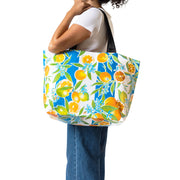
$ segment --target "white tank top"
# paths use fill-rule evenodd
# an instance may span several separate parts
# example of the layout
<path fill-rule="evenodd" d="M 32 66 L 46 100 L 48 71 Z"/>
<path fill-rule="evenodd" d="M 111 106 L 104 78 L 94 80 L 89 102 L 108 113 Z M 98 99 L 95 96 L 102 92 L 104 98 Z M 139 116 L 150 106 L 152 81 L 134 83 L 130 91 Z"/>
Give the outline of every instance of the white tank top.
<path fill-rule="evenodd" d="M 106 28 L 104 19 L 104 15 L 99 9 L 92 7 L 81 14 L 77 16 L 75 16 L 71 23 L 72 24 L 77 24 L 82 26 L 91 32 L 91 36 L 87 39 L 85 40 L 81 43 L 77 45 L 76 49 L 79 50 L 84 50 L 94 52 L 107 52 L 107 41 Z M 112 33 L 113 35 L 114 33 L 114 32 L 110 14 L 105 11 L 104 8 L 100 8 L 106 13 L 109 23 Z"/>

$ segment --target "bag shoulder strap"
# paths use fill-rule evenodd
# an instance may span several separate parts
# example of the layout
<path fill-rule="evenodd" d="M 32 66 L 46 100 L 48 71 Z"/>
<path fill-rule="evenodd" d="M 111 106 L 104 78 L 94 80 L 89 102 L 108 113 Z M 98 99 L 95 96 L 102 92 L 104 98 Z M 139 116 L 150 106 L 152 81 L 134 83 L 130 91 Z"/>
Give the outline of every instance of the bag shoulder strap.
<path fill-rule="evenodd" d="M 102 10 L 100 11 L 104 14 L 104 18 L 107 31 L 108 41 L 107 52 L 116 52 L 116 48 L 114 40 L 111 29 L 109 23 L 107 16 L 104 11 L 100 8 L 97 8 L 100 10 Z"/>
<path fill-rule="evenodd" d="M 108 52 L 115 52 L 116 54 L 116 49 L 114 40 L 111 29 L 109 23 L 107 16 L 104 11 L 100 8 L 96 8 L 98 9 L 103 13 L 106 27 L 107 31 L 108 40 L 107 51 Z M 74 46 L 69 49 L 69 50 L 76 49 L 77 45 Z"/>

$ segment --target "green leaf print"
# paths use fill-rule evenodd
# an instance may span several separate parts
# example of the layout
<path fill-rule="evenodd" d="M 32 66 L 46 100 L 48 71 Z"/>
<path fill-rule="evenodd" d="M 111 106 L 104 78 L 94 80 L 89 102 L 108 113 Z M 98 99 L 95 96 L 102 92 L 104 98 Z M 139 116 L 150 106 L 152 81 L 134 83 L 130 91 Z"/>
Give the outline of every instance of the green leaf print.
<path fill-rule="evenodd" d="M 119 108 L 117 108 L 113 106 L 105 105 L 101 107 L 105 112 L 109 112 L 110 110 L 110 112 L 115 110 Z"/>
<path fill-rule="evenodd" d="M 96 105 L 95 104 L 94 100 L 92 100 L 92 106 L 94 109 Z"/>
<path fill-rule="evenodd" d="M 118 96 L 120 100 L 120 96 L 121 92 L 122 91 L 118 90 Z"/>
<path fill-rule="evenodd" d="M 123 56 L 125 55 L 120 54 L 123 58 L 127 59 L 127 56 Z"/>
<path fill-rule="evenodd" d="M 54 105 L 53 106 L 53 101 L 49 99 L 49 103 L 52 109 L 53 109 Z"/>
<path fill-rule="evenodd" d="M 63 67 L 68 68 L 72 67 L 70 66 L 72 65 L 63 65 Z"/>
<path fill-rule="evenodd" d="M 98 94 L 98 98 L 101 94 L 102 90 L 103 86 L 102 85 L 99 89 Z"/>
<path fill-rule="evenodd" d="M 81 91 L 81 89 L 86 87 L 86 84 L 84 84 L 80 89 Z"/>
<path fill-rule="evenodd" d="M 47 59 L 47 57 L 44 53 L 43 55 L 43 59 Z"/>
<path fill-rule="evenodd" d="M 126 67 L 129 72 L 129 68 L 128 63 L 130 62 L 126 62 Z"/>
<path fill-rule="evenodd" d="M 102 85 L 103 83 L 104 82 L 100 81 L 98 82 L 97 82 L 93 84 L 92 85 L 92 86 L 97 85 Z"/>
<path fill-rule="evenodd" d="M 65 61 L 64 61 L 63 65 L 65 65 L 70 61 L 71 57 L 70 57 Z"/>
<path fill-rule="evenodd" d="M 93 63 L 94 68 L 97 64 L 97 61 L 94 65 Z"/>
<path fill-rule="evenodd" d="M 76 121 L 72 122 L 70 123 L 72 124 L 78 124 L 78 122 Z"/>
<path fill-rule="evenodd" d="M 67 52 L 66 51 L 65 54 L 68 58 L 69 56 Z"/>
<path fill-rule="evenodd" d="M 88 74 L 87 74 L 89 79 L 92 80 L 91 77 L 91 73 L 89 71 Z"/>
<path fill-rule="evenodd" d="M 47 83 L 45 87 L 46 87 L 46 94 L 48 94 L 49 90 L 49 83 Z"/>
<path fill-rule="evenodd" d="M 88 119 L 92 117 L 92 114 L 90 114 L 85 118 Z"/>
<path fill-rule="evenodd" d="M 81 123 L 82 122 L 85 124 L 90 124 L 88 123 L 81 119 Z"/>
<path fill-rule="evenodd" d="M 82 64 L 78 63 L 71 63 L 75 66 L 80 67 L 84 67 Z"/>
<path fill-rule="evenodd" d="M 125 75 L 131 76 L 132 75 L 128 72 L 124 72 Z"/>
<path fill-rule="evenodd" d="M 48 105 L 49 104 L 44 104 L 44 108 L 46 108 Z"/>
<path fill-rule="evenodd" d="M 99 89 L 94 90 L 91 94 L 92 95 L 96 93 L 96 91 L 97 93 Z"/>
<path fill-rule="evenodd" d="M 59 79 L 61 75 L 59 72 L 55 77 L 53 81 L 53 83 L 57 82 Z"/>
<path fill-rule="evenodd" d="M 115 115 L 111 114 L 111 115 L 112 118 L 110 119 L 114 120 L 118 120 Z"/>
<path fill-rule="evenodd" d="M 117 86 L 117 88 L 119 88 L 121 84 L 122 83 L 118 83 Z"/>
<path fill-rule="evenodd" d="M 59 72 L 59 69 L 57 69 L 57 70 L 52 73 L 54 74 L 56 73 Z"/>
<path fill-rule="evenodd" d="M 110 89 L 112 96 L 115 88 L 115 82 L 113 82 L 110 88 Z"/>
<path fill-rule="evenodd" d="M 78 56 L 78 57 L 84 54 L 86 52 L 84 51 L 80 51 L 80 52 Z"/>
<path fill-rule="evenodd" d="M 65 74 L 66 78 L 72 82 L 72 79 L 69 73 L 67 72 L 65 72 Z"/>
<path fill-rule="evenodd" d="M 80 82 L 76 83 L 75 88 L 75 90 L 81 85 L 82 81 L 78 81 Z"/>
<path fill-rule="evenodd" d="M 69 111 L 69 105 L 67 99 L 65 97 L 65 106 L 68 113 Z"/>
<path fill-rule="evenodd" d="M 52 63 L 49 65 L 55 66 L 59 63 Z"/>
<path fill-rule="evenodd" d="M 86 115 L 80 115 L 80 117 L 86 117 Z"/>
<path fill-rule="evenodd" d="M 127 98 L 127 96 L 126 92 L 123 91 L 121 92 L 119 98 L 120 96 L 120 101 L 123 103 L 125 103 Z"/>
<path fill-rule="evenodd" d="M 107 65 L 110 71 L 112 71 L 112 68 L 110 64 L 109 63 L 108 61 L 107 64 Z"/>
<path fill-rule="evenodd" d="M 63 120 L 64 122 L 68 122 L 66 121 L 68 117 L 68 116 L 62 114 L 61 118 L 60 116 L 61 120 Z M 56 109 L 57 109 L 57 108 L 56 107 Z"/>
<path fill-rule="evenodd" d="M 105 95 L 103 94 L 101 99 L 104 103 L 105 99 Z"/>
<path fill-rule="evenodd" d="M 121 112 L 122 113 L 120 113 L 122 118 L 126 117 L 126 115 Z"/>
<path fill-rule="evenodd" d="M 74 88 L 71 86 L 67 86 L 63 87 L 56 89 L 60 91 L 63 90 L 68 90 Z"/>
<path fill-rule="evenodd" d="M 103 113 L 100 114 L 102 115 L 104 119 L 107 119 L 107 116 Z"/>
<path fill-rule="evenodd" d="M 119 64 L 121 64 L 117 57 L 113 55 L 112 56 L 113 60 Z"/>
<path fill-rule="evenodd" d="M 127 83 L 128 85 L 132 83 L 132 80 Z"/>
<path fill-rule="evenodd" d="M 95 71 L 95 73 L 98 75 L 96 76 L 100 76 L 101 72 L 99 71 Z"/>
<path fill-rule="evenodd" d="M 53 58 L 54 62 L 56 62 L 56 55 L 54 55 Z"/>
<path fill-rule="evenodd" d="M 79 112 L 79 115 L 81 115 L 84 109 L 84 108 L 83 106 Z"/>

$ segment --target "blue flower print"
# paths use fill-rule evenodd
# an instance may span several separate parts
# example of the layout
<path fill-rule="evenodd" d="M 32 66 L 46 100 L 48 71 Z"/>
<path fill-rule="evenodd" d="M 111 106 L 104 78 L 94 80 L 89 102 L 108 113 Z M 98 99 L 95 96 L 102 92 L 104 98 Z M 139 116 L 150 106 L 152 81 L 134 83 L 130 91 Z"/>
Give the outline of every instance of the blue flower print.
<path fill-rule="evenodd" d="M 94 73 L 95 73 L 95 67 L 91 64 L 90 63 L 88 70 L 91 74 L 91 72 Z"/>
<path fill-rule="evenodd" d="M 125 65 L 119 65 L 121 64 L 117 65 L 115 70 L 113 71 L 124 70 L 125 70 Z"/>
<path fill-rule="evenodd" d="M 87 87 L 86 89 L 87 85 L 85 85 L 81 88 L 80 92 L 84 94 L 85 93 L 87 93 Z"/>
<path fill-rule="evenodd" d="M 91 113 L 89 114 L 93 113 L 93 110 L 91 106 L 89 105 L 87 105 L 85 109 L 87 112 L 87 114 Z"/>
<path fill-rule="evenodd" d="M 96 98 L 95 103 L 95 109 L 94 107 L 95 111 L 96 111 L 100 113 L 102 112 L 101 105 L 102 107 L 103 101 L 98 99 L 99 98 Z"/>
<path fill-rule="evenodd" d="M 103 90 L 103 94 L 107 94 L 109 91 L 109 84 L 105 84 Z"/>
<path fill-rule="evenodd" d="M 64 77 L 66 70 L 66 68 L 64 66 L 60 65 L 59 66 L 59 71 L 62 77 L 63 75 Z"/>
<path fill-rule="evenodd" d="M 95 69 L 93 65 L 90 63 L 85 63 L 83 68 L 81 69 L 86 70 L 90 73 L 92 72 L 95 73 Z"/>
<path fill-rule="evenodd" d="M 108 119 L 112 119 L 112 116 L 111 111 L 108 111 L 107 114 L 106 114 Z"/>

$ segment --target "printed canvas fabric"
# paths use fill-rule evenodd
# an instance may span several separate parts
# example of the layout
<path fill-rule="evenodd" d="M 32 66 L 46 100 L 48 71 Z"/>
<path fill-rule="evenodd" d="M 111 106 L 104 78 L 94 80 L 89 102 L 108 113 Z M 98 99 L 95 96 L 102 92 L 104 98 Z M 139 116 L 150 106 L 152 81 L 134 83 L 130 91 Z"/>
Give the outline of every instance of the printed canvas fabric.
<path fill-rule="evenodd" d="M 128 114 L 132 101 L 139 69 L 140 62 L 136 60 L 117 53 L 112 53 L 90 52 L 78 50 L 74 50 L 66 51 L 60 54 L 55 54 L 44 50 L 43 53 L 44 81 L 43 87 L 44 107 L 51 118 L 70 124 L 86 126 L 109 126 L 113 124 L 120 124 L 125 120 Z"/>

